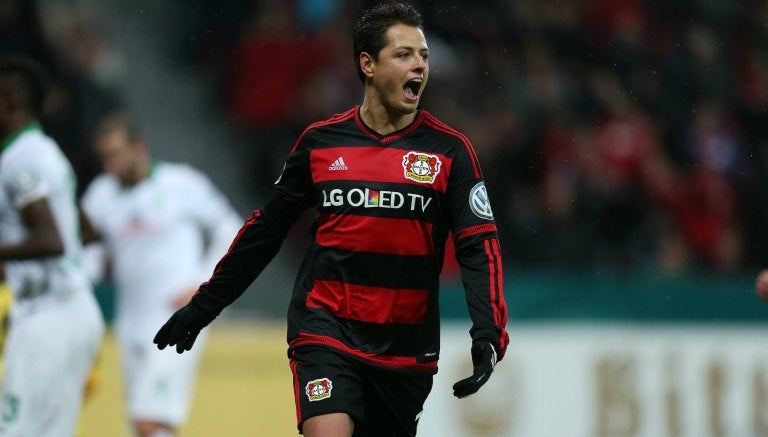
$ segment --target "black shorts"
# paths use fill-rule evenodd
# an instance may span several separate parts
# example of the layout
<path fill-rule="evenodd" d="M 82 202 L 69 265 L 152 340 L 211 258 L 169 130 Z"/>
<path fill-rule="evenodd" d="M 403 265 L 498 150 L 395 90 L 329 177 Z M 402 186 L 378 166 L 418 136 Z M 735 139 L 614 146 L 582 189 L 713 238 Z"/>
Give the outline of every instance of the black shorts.
<path fill-rule="evenodd" d="M 347 413 L 355 423 L 353 437 L 400 437 L 415 436 L 424 403 L 432 387 L 433 374 L 416 375 L 387 369 L 363 362 L 333 349 L 314 346 L 303 346 L 291 350 L 290 364 L 293 375 L 294 391 L 298 428 L 301 434 L 303 421 L 313 416 L 338 412 Z"/>

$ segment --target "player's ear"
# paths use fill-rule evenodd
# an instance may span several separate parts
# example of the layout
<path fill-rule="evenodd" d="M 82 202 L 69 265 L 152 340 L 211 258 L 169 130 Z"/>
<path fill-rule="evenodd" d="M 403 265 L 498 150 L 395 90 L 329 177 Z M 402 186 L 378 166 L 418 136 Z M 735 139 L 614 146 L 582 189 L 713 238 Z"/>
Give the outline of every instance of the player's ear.
<path fill-rule="evenodd" d="M 375 67 L 375 62 L 371 55 L 366 52 L 362 52 L 359 57 L 360 68 L 363 73 L 366 77 L 371 78 L 373 75 Z"/>

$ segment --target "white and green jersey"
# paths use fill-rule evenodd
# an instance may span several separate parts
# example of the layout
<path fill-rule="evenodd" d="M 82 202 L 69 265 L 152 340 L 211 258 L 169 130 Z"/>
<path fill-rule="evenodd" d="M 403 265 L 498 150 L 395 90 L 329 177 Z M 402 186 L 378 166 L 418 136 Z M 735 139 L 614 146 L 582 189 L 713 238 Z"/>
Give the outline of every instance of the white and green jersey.
<path fill-rule="evenodd" d="M 82 207 L 102 237 L 105 253 L 111 260 L 111 276 L 117 291 L 115 326 L 121 335 L 133 338 L 152 338 L 158 329 L 175 312 L 174 298 L 197 287 L 200 283 L 209 278 L 217 262 L 226 252 L 243 221 L 225 197 L 203 173 L 183 163 L 154 162 L 149 176 L 133 186 L 123 186 L 117 177 L 106 173 L 99 175 L 87 188 L 82 199 Z"/>
<path fill-rule="evenodd" d="M 63 255 L 30 260 L 6 260 L 5 265 L 6 279 L 14 294 L 15 302 L 13 309 L 14 314 L 20 314 L 46 300 L 53 302 L 58 297 L 77 292 L 91 291 L 91 285 L 82 269 L 82 245 L 80 239 L 79 217 L 75 197 L 76 179 L 70 163 L 55 142 L 43 132 L 37 122 L 27 126 L 4 142 L 0 154 L 0 244 L 13 244 L 21 241 L 28 235 L 19 213 L 25 206 L 38 199 L 46 198 L 65 247 Z"/>

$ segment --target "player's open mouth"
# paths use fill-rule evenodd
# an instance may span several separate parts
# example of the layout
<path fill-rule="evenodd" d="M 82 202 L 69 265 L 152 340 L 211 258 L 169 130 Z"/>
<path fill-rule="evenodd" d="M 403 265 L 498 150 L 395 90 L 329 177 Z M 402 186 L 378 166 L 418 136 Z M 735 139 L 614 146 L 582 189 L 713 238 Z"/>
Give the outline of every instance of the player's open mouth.
<path fill-rule="evenodd" d="M 423 82 L 422 79 L 412 79 L 405 83 L 403 87 L 403 91 L 406 97 L 410 99 L 417 99 Z"/>

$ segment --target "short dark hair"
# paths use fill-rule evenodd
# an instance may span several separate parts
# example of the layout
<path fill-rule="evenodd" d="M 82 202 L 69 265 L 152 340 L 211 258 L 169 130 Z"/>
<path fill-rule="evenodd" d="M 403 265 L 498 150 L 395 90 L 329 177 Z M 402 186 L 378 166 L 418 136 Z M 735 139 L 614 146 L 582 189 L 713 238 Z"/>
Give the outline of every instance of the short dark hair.
<path fill-rule="evenodd" d="M 387 43 L 385 34 L 390 27 L 396 24 L 402 24 L 417 27 L 423 30 L 422 17 L 412 6 L 401 3 L 381 3 L 365 11 L 356 22 L 353 27 L 353 53 L 356 70 L 361 81 L 365 82 L 365 77 L 359 64 L 359 57 L 361 53 L 366 52 L 377 59 L 380 51 L 385 47 Z"/>
<path fill-rule="evenodd" d="M 106 114 L 101 120 L 98 127 L 95 132 L 94 137 L 97 138 L 115 131 L 122 131 L 124 132 L 129 143 L 133 144 L 142 140 L 143 138 L 143 134 L 137 122 L 127 113 L 123 111 L 117 111 Z"/>
<path fill-rule="evenodd" d="M 17 103 L 22 105 L 36 117 L 40 116 L 49 87 L 49 77 L 42 64 L 30 58 L 19 56 L 7 56 L 0 59 L 0 86 L 7 87 L 6 92 L 13 93 L 18 101 Z"/>

